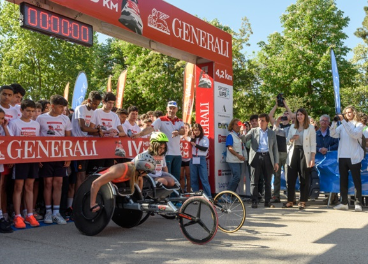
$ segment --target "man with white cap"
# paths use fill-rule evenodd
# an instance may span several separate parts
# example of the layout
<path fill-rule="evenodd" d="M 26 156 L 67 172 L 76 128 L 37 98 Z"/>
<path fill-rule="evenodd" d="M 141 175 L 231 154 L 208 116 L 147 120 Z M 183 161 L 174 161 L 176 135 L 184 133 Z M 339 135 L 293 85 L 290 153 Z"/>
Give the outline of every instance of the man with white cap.
<path fill-rule="evenodd" d="M 158 130 L 166 134 L 169 139 L 168 145 L 168 150 L 166 156 L 166 161 L 169 173 L 173 175 L 179 182 L 180 178 L 181 160 L 182 162 L 180 147 L 180 135 L 184 135 L 184 125 L 183 121 L 176 116 L 178 109 L 177 103 L 174 101 L 169 101 L 167 105 L 167 115 L 159 117 L 154 121 L 150 127 L 147 127 L 137 134 L 133 135 L 133 138 L 140 137 L 151 133 L 154 131 Z"/>

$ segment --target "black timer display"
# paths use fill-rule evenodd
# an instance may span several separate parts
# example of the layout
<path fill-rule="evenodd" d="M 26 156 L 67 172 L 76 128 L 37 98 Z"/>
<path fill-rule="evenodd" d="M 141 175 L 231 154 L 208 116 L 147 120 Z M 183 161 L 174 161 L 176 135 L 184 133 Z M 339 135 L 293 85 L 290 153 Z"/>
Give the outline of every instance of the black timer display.
<path fill-rule="evenodd" d="M 92 26 L 64 16 L 58 14 L 23 2 L 20 6 L 20 11 L 22 15 L 22 23 L 21 27 L 32 30 L 40 32 L 48 35 L 66 40 L 87 46 L 93 46 L 93 28 Z"/>

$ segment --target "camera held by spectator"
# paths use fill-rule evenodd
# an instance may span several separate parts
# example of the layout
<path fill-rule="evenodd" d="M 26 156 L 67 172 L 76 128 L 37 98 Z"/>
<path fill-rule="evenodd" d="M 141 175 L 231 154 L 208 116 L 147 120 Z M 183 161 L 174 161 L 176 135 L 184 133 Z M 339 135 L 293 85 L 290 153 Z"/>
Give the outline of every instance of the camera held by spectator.
<path fill-rule="evenodd" d="M 279 93 L 277 96 L 277 103 L 278 107 L 285 107 L 284 102 L 283 93 Z"/>

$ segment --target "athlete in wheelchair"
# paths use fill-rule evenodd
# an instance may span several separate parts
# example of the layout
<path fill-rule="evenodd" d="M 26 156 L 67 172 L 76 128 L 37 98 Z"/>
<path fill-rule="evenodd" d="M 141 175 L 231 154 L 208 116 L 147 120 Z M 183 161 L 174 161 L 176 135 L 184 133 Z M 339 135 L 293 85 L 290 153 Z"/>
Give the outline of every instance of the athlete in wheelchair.
<path fill-rule="evenodd" d="M 134 227 L 142 223 L 152 214 L 159 214 L 168 218 L 176 218 L 185 237 L 193 243 L 203 244 L 208 242 L 215 236 L 218 227 L 225 232 L 235 232 L 242 226 L 245 219 L 245 208 L 240 198 L 235 193 L 231 194 L 234 199 L 229 203 L 223 199 L 223 195 L 229 198 L 229 191 L 220 192 L 211 202 L 202 192 L 180 194 L 180 183 L 167 172 L 164 156 L 166 152 L 168 139 L 165 134 L 158 132 L 151 136 L 149 149 L 135 157 L 132 162 L 115 165 L 107 169 L 98 171 L 88 177 L 82 184 L 76 193 L 73 205 L 74 211 L 74 222 L 77 228 L 81 233 L 91 236 L 98 234 L 107 226 L 111 219 L 118 225 L 125 228 Z M 172 203 L 176 201 L 183 203 L 179 209 Z M 218 212 L 223 216 L 219 224 Z M 171 193 L 176 193 L 176 197 L 170 197 Z M 228 227 L 227 223 L 232 223 Z"/>
<path fill-rule="evenodd" d="M 160 187 L 164 189 L 179 189 L 179 184 L 174 177 L 170 174 L 168 172 L 165 159 L 165 155 L 167 151 L 167 142 L 169 141 L 166 135 L 161 132 L 153 132 L 150 138 L 150 145 L 148 150 L 141 153 L 130 162 L 115 165 L 99 173 L 102 175 L 92 182 L 91 189 L 90 208 L 91 212 L 96 212 L 102 208 L 96 201 L 96 197 L 98 192 L 102 186 L 110 182 L 112 182 L 116 184 L 129 181 L 129 185 L 134 187 L 136 181 L 141 191 L 143 188 L 143 181 L 149 181 L 146 185 L 150 184 L 153 188 Z M 147 177 L 147 174 L 154 179 L 154 184 L 151 179 L 144 179 L 141 177 Z"/>

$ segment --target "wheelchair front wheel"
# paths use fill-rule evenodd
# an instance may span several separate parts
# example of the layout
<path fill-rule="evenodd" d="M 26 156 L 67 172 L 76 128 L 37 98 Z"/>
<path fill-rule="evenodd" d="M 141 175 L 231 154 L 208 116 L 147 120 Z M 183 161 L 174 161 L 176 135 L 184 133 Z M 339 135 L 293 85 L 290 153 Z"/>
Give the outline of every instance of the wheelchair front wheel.
<path fill-rule="evenodd" d="M 204 244 L 212 240 L 216 234 L 218 226 L 218 221 L 217 214 L 213 206 L 213 204 L 203 197 L 196 196 L 198 197 L 192 197 L 185 201 L 180 209 L 178 214 L 179 220 L 179 224 L 182 232 L 187 239 L 193 243 L 198 244 Z"/>
<path fill-rule="evenodd" d="M 246 218 L 246 210 L 243 202 L 239 196 L 235 193 L 231 191 L 226 191 L 221 192 L 216 195 L 213 202 L 217 212 L 218 216 L 218 221 L 220 230 L 227 233 L 232 233 L 238 231 L 243 225 Z"/>

